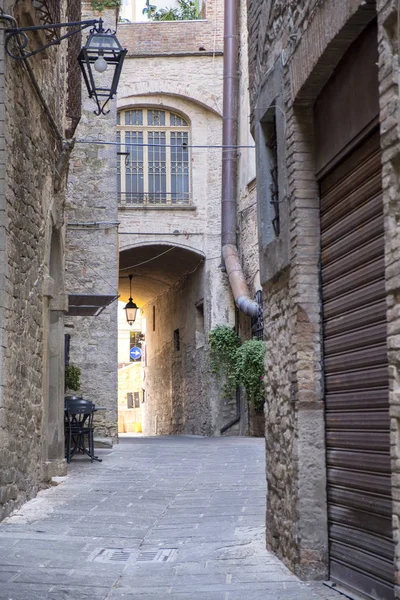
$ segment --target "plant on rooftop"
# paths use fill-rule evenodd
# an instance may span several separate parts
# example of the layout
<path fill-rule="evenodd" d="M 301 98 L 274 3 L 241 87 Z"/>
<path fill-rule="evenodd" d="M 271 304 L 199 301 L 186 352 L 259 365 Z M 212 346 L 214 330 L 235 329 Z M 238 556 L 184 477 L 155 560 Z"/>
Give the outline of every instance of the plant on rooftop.
<path fill-rule="evenodd" d="M 119 8 L 121 5 L 121 0 L 91 0 L 91 6 L 93 10 L 101 12 L 102 11 L 107 8 Z"/>
<path fill-rule="evenodd" d="M 146 0 L 146 7 L 143 11 L 143 14 L 147 14 L 150 20 L 155 21 L 166 21 L 189 20 L 196 20 L 199 16 L 199 5 L 198 0 L 176 0 L 177 6 L 157 10 L 156 6 L 150 4 L 150 0 Z"/>
<path fill-rule="evenodd" d="M 142 14 L 148 17 L 150 21 L 151 19 L 152 21 L 153 16 L 157 9 L 156 5 L 151 4 L 150 1 L 151 0 L 146 0 L 146 5 L 142 12 Z"/>

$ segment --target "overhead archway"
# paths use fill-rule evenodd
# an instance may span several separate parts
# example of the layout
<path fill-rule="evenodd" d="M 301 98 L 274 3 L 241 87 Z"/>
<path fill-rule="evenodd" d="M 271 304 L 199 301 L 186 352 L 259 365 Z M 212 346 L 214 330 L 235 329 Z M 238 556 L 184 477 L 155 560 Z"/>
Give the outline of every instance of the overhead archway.
<path fill-rule="evenodd" d="M 129 297 L 129 274 L 133 275 L 132 282 L 136 304 L 143 307 L 160 295 L 164 294 L 184 277 L 195 271 L 205 259 L 203 253 L 176 245 L 159 243 L 135 246 L 120 253 L 119 292 L 121 301 L 126 301 Z"/>
<path fill-rule="evenodd" d="M 132 275 L 132 298 L 140 309 L 140 315 L 130 329 L 122 317 L 119 322 L 119 340 L 120 356 L 125 356 L 124 360 L 119 359 L 119 422 L 120 432 L 135 431 L 139 420 L 145 434 L 210 434 L 212 429 L 212 412 L 210 406 L 210 395 L 205 388 L 209 385 L 203 376 L 205 365 L 204 330 L 204 299 L 205 295 L 204 256 L 201 252 L 180 246 L 158 242 L 154 244 L 142 244 L 120 251 L 119 298 L 126 304 L 130 294 L 129 276 Z M 129 342 L 129 355 L 126 346 Z"/>

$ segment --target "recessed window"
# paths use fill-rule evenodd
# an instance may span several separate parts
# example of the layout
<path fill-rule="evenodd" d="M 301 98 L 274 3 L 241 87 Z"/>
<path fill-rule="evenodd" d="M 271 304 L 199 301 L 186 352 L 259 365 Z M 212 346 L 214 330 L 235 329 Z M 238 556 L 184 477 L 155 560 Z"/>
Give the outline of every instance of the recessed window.
<path fill-rule="evenodd" d="M 195 318 L 196 332 L 195 330 L 196 349 L 204 348 L 205 343 L 205 336 L 204 334 L 205 330 L 204 307 L 204 302 L 200 301 L 195 305 L 196 313 Z"/>
<path fill-rule="evenodd" d="M 279 181 L 280 175 L 279 170 L 278 147 L 276 121 L 276 115 L 275 110 L 271 108 L 260 123 L 259 135 L 257 137 L 257 154 L 258 170 L 263 174 L 258 185 L 257 181 L 257 194 L 260 214 L 259 217 L 260 226 L 259 231 L 260 241 L 263 247 L 265 246 L 280 236 L 280 194 Z"/>
<path fill-rule="evenodd" d="M 120 205 L 126 206 L 155 205 L 190 205 L 189 140 L 189 123 L 180 115 L 171 111 L 149 108 L 136 108 L 118 112 L 117 124 L 118 154 L 118 191 Z"/>
<path fill-rule="evenodd" d="M 272 209 L 271 216 L 271 221 L 275 237 L 279 237 L 280 231 L 279 193 L 278 178 L 278 154 L 277 145 L 276 122 L 275 114 L 273 114 L 267 122 L 263 123 L 266 147 L 267 149 L 270 174 L 269 197 L 269 201 Z"/>
<path fill-rule="evenodd" d="M 180 334 L 179 329 L 175 329 L 177 330 L 174 330 L 174 349 L 175 351 L 179 351 L 180 349 Z"/>
<path fill-rule="evenodd" d="M 196 331 L 201 334 L 204 334 L 204 304 L 202 300 L 201 302 L 197 303 L 195 307 L 196 309 Z"/>

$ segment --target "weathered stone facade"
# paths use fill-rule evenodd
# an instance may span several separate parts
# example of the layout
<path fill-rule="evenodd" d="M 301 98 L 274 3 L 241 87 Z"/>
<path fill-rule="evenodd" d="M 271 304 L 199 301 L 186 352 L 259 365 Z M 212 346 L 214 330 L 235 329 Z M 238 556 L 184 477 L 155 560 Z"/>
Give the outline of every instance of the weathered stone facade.
<path fill-rule="evenodd" d="M 82 118 L 76 132 L 77 142 L 71 157 L 66 210 L 67 217 L 66 260 L 68 293 L 110 295 L 116 299 L 96 317 L 72 317 L 67 320 L 68 331 L 71 335 L 70 348 L 70 362 L 81 369 L 81 395 L 107 410 L 96 415 L 96 435 L 109 441 L 117 439 L 117 338 L 118 254 L 116 186 L 116 148 L 111 145 L 104 145 L 95 142 L 116 140 L 115 126 L 116 118 L 116 102 L 110 101 L 108 114 L 95 117 L 93 100 L 86 98 L 83 103 Z M 106 25 L 115 30 L 116 22 L 116 9 L 105 10 L 100 13 L 94 13 L 89 2 L 83 2 L 83 19 L 102 18 Z"/>
<path fill-rule="evenodd" d="M 325 477 L 325 440 L 320 282 L 320 236 L 319 191 L 315 173 L 313 104 L 348 48 L 377 15 L 380 89 L 380 136 L 383 155 L 383 198 L 385 210 L 386 286 L 388 297 L 388 347 L 392 436 L 392 482 L 394 539 L 397 545 L 396 569 L 399 565 L 398 448 L 398 284 L 398 153 L 399 149 L 398 114 L 399 99 L 397 86 L 398 50 L 397 4 L 391 1 L 365 2 L 359 1 L 313 0 L 279 2 L 248 0 L 249 60 L 252 129 L 261 155 L 262 137 L 269 111 L 275 109 L 279 173 L 279 199 L 281 203 L 281 230 L 278 240 L 260 238 L 261 281 L 264 295 L 265 336 L 267 345 L 267 396 L 266 421 L 268 490 L 267 543 L 302 577 L 327 577 L 328 552 Z M 265 215 L 266 205 L 259 185 L 259 224 Z M 258 183 L 265 176 L 260 159 L 258 165 Z"/>
<path fill-rule="evenodd" d="M 51 48 L 25 63 L 6 56 L 4 50 L 4 34 L 0 31 L 0 200 L 1 204 L 0 243 L 1 318 L 0 387 L 0 520 L 23 502 L 32 497 L 51 476 L 65 472 L 63 418 L 63 401 L 64 347 L 63 314 L 66 308 L 63 271 L 64 250 L 63 209 L 69 146 L 65 139 L 68 124 L 66 118 L 66 46 Z M 5 13 L 14 16 L 20 25 L 39 24 L 39 18 L 30 1 L 20 2 L 5 1 L 0 4 Z M 66 17 L 67 1 L 59 4 L 60 16 Z"/>

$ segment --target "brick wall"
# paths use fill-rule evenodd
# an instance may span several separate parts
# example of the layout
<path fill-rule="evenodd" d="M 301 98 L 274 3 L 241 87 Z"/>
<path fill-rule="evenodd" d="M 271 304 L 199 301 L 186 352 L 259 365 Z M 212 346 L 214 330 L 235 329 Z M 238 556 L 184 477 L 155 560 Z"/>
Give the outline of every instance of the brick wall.
<path fill-rule="evenodd" d="M 118 37 L 123 47 L 127 48 L 129 55 L 155 55 L 195 53 L 201 52 L 214 53 L 221 53 L 223 49 L 223 2 L 213 1 L 207 2 L 207 20 L 189 21 L 152 22 L 148 23 L 118 24 Z"/>

